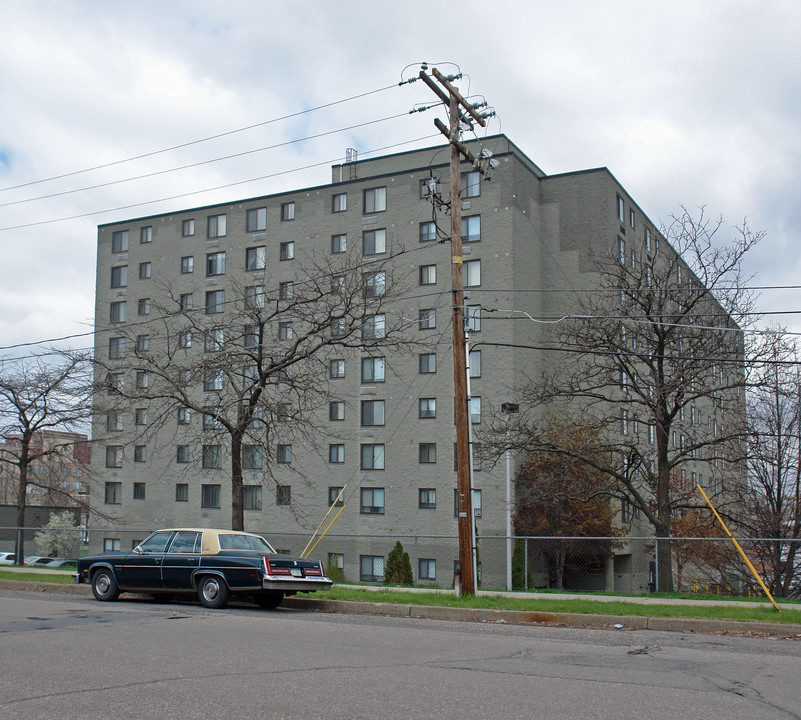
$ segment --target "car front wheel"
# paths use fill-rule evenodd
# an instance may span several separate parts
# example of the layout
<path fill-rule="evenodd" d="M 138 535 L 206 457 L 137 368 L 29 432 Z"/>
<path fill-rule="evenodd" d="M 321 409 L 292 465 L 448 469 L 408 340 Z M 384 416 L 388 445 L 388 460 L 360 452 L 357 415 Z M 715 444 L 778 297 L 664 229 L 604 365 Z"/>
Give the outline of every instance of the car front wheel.
<path fill-rule="evenodd" d="M 226 606 L 229 598 L 229 589 L 222 578 L 215 576 L 205 576 L 200 581 L 198 588 L 198 594 L 201 604 L 207 608 L 218 609 Z"/>
<path fill-rule="evenodd" d="M 120 592 L 112 571 L 102 568 L 94 573 L 92 580 L 92 591 L 96 599 L 100 601 L 115 601 L 118 597 Z"/>

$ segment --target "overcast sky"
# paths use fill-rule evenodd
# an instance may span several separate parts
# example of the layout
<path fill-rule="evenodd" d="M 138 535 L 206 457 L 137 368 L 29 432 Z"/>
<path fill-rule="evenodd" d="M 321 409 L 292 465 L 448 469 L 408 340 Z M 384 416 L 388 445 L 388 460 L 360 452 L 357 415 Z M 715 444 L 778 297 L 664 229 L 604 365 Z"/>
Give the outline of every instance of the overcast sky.
<path fill-rule="evenodd" d="M 796 0 L 674 0 L 670 4 L 584 0 L 435 3 L 410 0 L 401 3 L 307 0 L 301 3 L 230 0 L 85 1 L 1 0 L 0 9 L 0 239 L 0 347 L 89 331 L 93 314 L 97 224 L 325 183 L 349 146 L 365 153 L 394 145 L 392 152 L 434 144 L 433 112 L 406 114 L 417 103 L 431 103 L 432 93 L 420 83 L 389 89 L 279 122 L 264 122 L 389 86 L 416 74 L 423 60 L 466 75 L 459 85 L 465 94 L 484 96 L 499 115 L 488 131 L 505 133 L 549 175 L 606 165 L 655 223 L 665 222 L 683 205 L 724 216 L 727 226 L 747 221 L 768 236 L 749 257 L 747 267 L 759 285 L 784 286 L 799 283 L 798 229 L 801 224 L 801 4 Z M 373 124 L 228 160 L 126 182 L 122 180 L 379 120 Z M 801 290 L 763 291 L 759 306 L 765 312 L 801 310 Z M 139 156 L 252 125 L 253 129 L 102 169 L 21 187 L 17 186 Z M 801 330 L 801 316 L 773 315 L 764 318 Z M 77 338 L 72 346 L 91 346 L 90 338 Z"/>

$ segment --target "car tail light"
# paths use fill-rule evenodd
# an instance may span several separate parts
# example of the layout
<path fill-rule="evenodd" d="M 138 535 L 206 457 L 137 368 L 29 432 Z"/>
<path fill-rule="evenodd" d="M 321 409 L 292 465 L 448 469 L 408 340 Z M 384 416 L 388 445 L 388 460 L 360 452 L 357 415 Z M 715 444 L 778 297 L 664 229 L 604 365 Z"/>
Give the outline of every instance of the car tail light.
<path fill-rule="evenodd" d="M 266 574 L 270 575 L 281 574 L 290 574 L 289 568 L 283 567 L 271 567 L 269 559 L 266 555 L 264 558 L 265 564 Z"/>
<path fill-rule="evenodd" d="M 306 575 L 319 576 L 323 576 L 322 566 L 321 564 L 316 567 L 309 567 L 305 569 Z"/>

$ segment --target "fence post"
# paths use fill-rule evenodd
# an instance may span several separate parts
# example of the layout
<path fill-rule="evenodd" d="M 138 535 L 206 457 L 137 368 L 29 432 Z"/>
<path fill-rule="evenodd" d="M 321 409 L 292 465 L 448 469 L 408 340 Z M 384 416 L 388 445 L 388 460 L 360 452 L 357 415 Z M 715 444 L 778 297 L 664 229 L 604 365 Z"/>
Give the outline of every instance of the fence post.
<path fill-rule="evenodd" d="M 657 536 L 655 539 L 655 580 L 654 584 L 655 592 L 659 592 L 659 554 L 658 549 L 659 539 Z"/>
<path fill-rule="evenodd" d="M 529 575 L 528 566 L 528 551 L 529 539 L 527 536 L 524 541 L 524 584 L 525 590 L 528 590 L 528 579 Z"/>

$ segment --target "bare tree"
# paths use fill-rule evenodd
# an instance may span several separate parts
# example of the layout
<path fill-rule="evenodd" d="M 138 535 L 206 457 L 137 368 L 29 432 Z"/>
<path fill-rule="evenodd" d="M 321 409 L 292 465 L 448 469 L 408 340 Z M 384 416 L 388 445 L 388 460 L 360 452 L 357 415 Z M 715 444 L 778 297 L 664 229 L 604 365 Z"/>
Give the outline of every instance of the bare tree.
<path fill-rule="evenodd" d="M 48 441 L 48 433 L 78 433 L 87 429 L 91 411 L 91 365 L 87 354 L 78 352 L 55 351 L 31 358 L 5 358 L 0 364 L 0 428 L 4 442 L 0 457 L 0 463 L 11 470 L 16 480 L 16 525 L 24 528 L 29 491 L 34 488 L 73 504 L 87 505 L 81 498 L 53 482 L 53 468 L 86 466 L 76 458 L 76 440 L 67 436 L 53 434 Z M 23 537 L 20 532 L 16 551 L 18 559 L 24 555 Z"/>
<path fill-rule="evenodd" d="M 765 362 L 757 368 L 757 377 L 749 396 L 749 481 L 747 489 L 747 512 L 740 523 L 752 537 L 759 538 L 752 547 L 766 583 L 773 594 L 780 597 L 800 594 L 801 551 L 801 376 L 797 343 L 780 328 L 767 333 L 763 338 Z"/>
<path fill-rule="evenodd" d="M 295 437 L 319 448 L 323 431 L 320 409 L 329 405 L 328 380 L 333 371 L 331 363 L 351 352 L 369 353 L 390 346 L 399 348 L 410 341 L 405 331 L 418 321 L 396 304 L 402 284 L 391 269 L 391 258 L 382 262 L 365 262 L 353 252 L 318 259 L 313 255 L 305 261 L 296 259 L 295 281 L 268 288 L 263 284 L 247 286 L 239 278 L 227 279 L 225 291 L 204 289 L 193 294 L 171 295 L 168 306 L 153 308 L 161 320 L 146 327 L 116 328 L 114 360 L 97 359 L 99 388 L 96 412 L 105 413 L 115 422 L 115 413 L 133 411 L 137 404 L 148 403 L 148 433 L 154 433 L 182 412 L 202 415 L 204 441 L 201 462 L 207 468 L 221 468 L 224 455 L 230 456 L 232 529 L 244 529 L 243 466 L 258 467 L 269 473 L 277 459 L 270 449 Z M 120 355 L 125 354 L 124 367 L 136 375 L 125 380 Z M 203 301 L 199 308 L 193 304 L 198 297 Z"/>
<path fill-rule="evenodd" d="M 615 480 L 609 496 L 640 510 L 660 538 L 671 537 L 671 514 L 697 505 L 692 479 L 703 480 L 718 501 L 726 497 L 727 482 L 744 476 L 736 464 L 742 456 L 745 376 L 743 330 L 752 320 L 754 296 L 746 287 L 741 268 L 746 253 L 763 237 L 742 224 L 729 241 L 720 242 L 722 222 L 706 219 L 702 208 L 698 218 L 683 210 L 660 235 L 654 233 L 635 243 L 618 237 L 614 246 L 591 257 L 599 280 L 594 290 L 577 295 L 575 310 L 557 326 L 550 338 L 554 360 L 543 373 L 519 391 L 522 411 L 514 425 L 512 445 L 529 452 L 559 452 L 587 464 Z M 600 445 L 592 455 L 554 440 L 546 431 L 545 407 L 597 433 Z M 669 590 L 673 587 L 670 542 L 658 542 L 658 590 Z M 493 432 L 500 439 L 506 426 L 500 417 Z"/>

